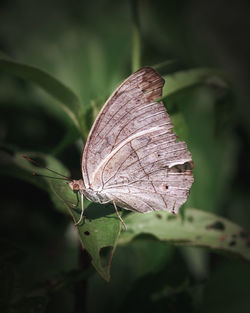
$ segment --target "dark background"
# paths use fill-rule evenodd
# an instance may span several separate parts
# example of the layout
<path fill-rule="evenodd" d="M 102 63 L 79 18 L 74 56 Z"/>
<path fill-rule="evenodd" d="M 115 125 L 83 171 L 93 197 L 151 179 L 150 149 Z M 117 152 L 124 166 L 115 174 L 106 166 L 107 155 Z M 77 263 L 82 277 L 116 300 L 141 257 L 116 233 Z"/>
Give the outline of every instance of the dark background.
<path fill-rule="evenodd" d="M 46 193 L 19 179 L 1 175 L 1 213 L 0 225 L 2 258 L 1 273 L 2 296 L 1 305 L 4 312 L 11 302 L 14 312 L 50 312 L 100 312 L 104 311 L 137 312 L 193 312 L 249 312 L 250 268 L 247 263 L 203 250 L 178 248 L 164 245 L 164 254 L 161 243 L 143 243 L 136 241 L 128 247 L 118 248 L 113 264 L 112 280 L 108 285 L 95 274 L 78 285 L 67 280 L 67 274 L 78 267 L 78 244 L 69 218 L 56 211 Z M 250 51 L 249 30 L 250 18 L 249 1 L 165 1 L 139 1 L 139 11 L 142 41 L 142 65 L 151 65 L 173 59 L 178 60 L 178 69 L 184 70 L 196 67 L 209 67 L 222 69 L 230 83 L 226 91 L 199 87 L 184 92 L 170 102 L 168 110 L 174 114 L 183 109 L 189 129 L 189 141 L 190 149 L 196 158 L 196 185 L 192 190 L 190 205 L 226 217 L 248 229 L 250 228 L 249 191 L 250 87 L 249 61 Z M 0 48 L 4 53 L 21 62 L 38 66 L 52 74 L 74 90 L 88 108 L 93 101 L 100 107 L 116 85 L 131 72 L 132 44 L 132 17 L 130 1 L 57 1 L 8 0 L 0 2 Z M 0 72 L 0 139 L 4 147 L 21 151 L 33 150 L 54 154 L 68 167 L 74 175 L 80 177 L 79 164 L 82 143 L 78 138 L 60 149 L 60 143 L 71 127 L 63 115 L 57 112 L 45 94 L 30 83 Z M 144 257 L 150 251 L 153 256 L 161 253 L 162 264 L 160 268 L 140 272 Z M 36 300 L 26 300 L 20 304 L 17 299 L 32 292 L 33 287 L 36 293 Z M 75 305 L 75 299 L 79 299 L 80 291 L 81 306 Z M 88 257 L 84 255 L 84 266 L 88 266 Z M 44 290 L 51 290 L 48 296 L 44 297 Z M 167 74 L 176 69 L 172 68 L 162 74 Z"/>

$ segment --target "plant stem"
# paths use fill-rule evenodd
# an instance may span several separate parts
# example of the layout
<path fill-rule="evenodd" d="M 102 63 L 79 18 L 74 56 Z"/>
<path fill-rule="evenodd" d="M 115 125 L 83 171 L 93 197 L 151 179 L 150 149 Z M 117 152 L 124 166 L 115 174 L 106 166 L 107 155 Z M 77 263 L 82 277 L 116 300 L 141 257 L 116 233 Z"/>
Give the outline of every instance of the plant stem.
<path fill-rule="evenodd" d="M 139 0 L 131 0 L 132 21 L 133 25 L 133 38 L 132 47 L 133 45 L 132 52 L 132 72 L 134 72 L 141 67 L 141 39 L 140 34 L 139 15 L 139 10 L 138 8 Z"/>

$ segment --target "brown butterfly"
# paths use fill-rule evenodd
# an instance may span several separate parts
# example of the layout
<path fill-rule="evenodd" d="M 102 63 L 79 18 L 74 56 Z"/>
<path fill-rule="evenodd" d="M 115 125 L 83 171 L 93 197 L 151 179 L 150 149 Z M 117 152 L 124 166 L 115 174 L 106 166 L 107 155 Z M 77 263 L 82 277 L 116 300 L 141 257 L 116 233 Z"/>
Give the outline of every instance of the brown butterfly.
<path fill-rule="evenodd" d="M 82 154 L 81 168 L 83 179 L 73 181 L 69 183 L 70 189 L 81 194 L 82 210 L 81 218 L 76 224 L 81 221 L 83 210 L 83 197 L 91 201 L 102 203 L 113 203 L 119 218 L 123 222 L 117 211 L 117 206 L 126 209 L 142 213 L 163 210 L 176 214 L 179 208 L 187 199 L 192 184 L 194 180 L 192 175 L 193 161 L 184 141 L 176 141 L 177 137 L 173 131 L 173 125 L 162 102 L 156 102 L 162 95 L 164 80 L 155 70 L 149 67 L 143 67 L 127 78 L 114 92 L 106 102 L 92 127 Z"/>

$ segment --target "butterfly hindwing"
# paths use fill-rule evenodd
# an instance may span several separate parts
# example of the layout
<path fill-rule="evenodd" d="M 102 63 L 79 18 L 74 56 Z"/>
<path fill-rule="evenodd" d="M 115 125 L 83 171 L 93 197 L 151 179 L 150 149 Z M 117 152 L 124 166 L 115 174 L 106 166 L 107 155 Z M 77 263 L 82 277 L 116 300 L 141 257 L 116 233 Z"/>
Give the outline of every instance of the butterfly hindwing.
<path fill-rule="evenodd" d="M 162 95 L 164 81 L 159 74 L 149 67 L 144 67 L 133 74 L 121 84 L 108 100 L 99 114 L 89 136 L 83 153 L 82 164 L 83 179 L 86 187 L 105 194 L 105 197 L 125 208 L 142 212 L 148 212 L 154 210 L 168 210 L 176 213 L 178 209 L 186 200 L 193 181 L 191 155 L 184 142 L 177 142 L 171 121 L 162 102 L 156 102 Z"/>

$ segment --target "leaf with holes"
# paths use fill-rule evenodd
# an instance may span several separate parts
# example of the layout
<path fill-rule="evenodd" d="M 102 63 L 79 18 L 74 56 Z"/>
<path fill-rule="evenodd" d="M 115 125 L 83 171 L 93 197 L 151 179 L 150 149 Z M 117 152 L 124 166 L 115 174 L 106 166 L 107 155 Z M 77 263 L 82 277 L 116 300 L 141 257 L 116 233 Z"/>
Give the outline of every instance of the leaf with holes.
<path fill-rule="evenodd" d="M 78 226 L 78 230 L 80 238 L 84 248 L 88 251 L 92 259 L 92 263 L 98 272 L 106 281 L 110 281 L 110 270 L 111 262 L 117 243 L 120 234 L 121 228 L 121 224 L 114 210 L 113 205 L 103 205 L 95 203 L 91 203 L 85 210 L 85 217 L 82 223 Z M 77 213 L 71 209 L 71 213 L 74 217 L 76 222 L 79 218 L 79 213 Z"/>
<path fill-rule="evenodd" d="M 171 215 L 166 212 L 150 213 L 142 215 L 143 214 L 134 213 L 127 216 L 124 220 L 127 226 L 127 232 L 122 233 L 119 239 L 119 244 L 124 244 L 129 242 L 139 234 L 150 234 L 162 241 L 170 242 L 174 244 L 180 244 L 190 246 L 206 247 L 210 249 L 232 254 L 240 257 L 250 262 L 250 235 L 240 226 L 224 218 L 196 209 L 187 209 L 185 212 L 185 217 Z"/>

